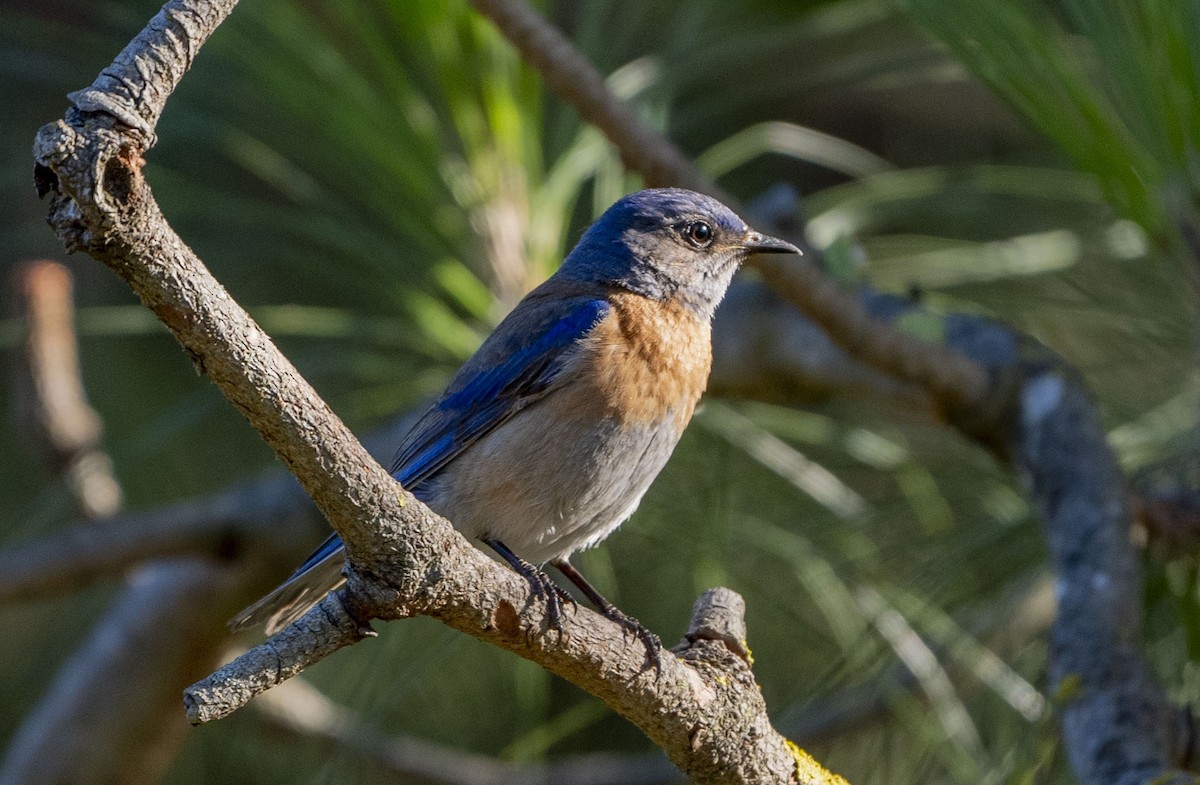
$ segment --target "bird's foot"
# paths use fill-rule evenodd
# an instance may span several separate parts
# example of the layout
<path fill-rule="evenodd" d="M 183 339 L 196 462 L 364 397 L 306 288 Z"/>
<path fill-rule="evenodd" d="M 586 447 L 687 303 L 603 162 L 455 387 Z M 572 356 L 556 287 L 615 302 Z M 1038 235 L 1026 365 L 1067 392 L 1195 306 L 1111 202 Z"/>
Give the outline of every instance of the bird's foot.
<path fill-rule="evenodd" d="M 564 609 L 568 607 L 574 610 L 577 606 L 575 599 L 571 594 L 562 588 L 545 572 L 532 564 L 526 563 L 528 570 L 521 573 L 529 583 L 533 596 L 543 601 L 546 605 L 548 627 L 562 634 L 564 629 Z"/>
<path fill-rule="evenodd" d="M 564 556 L 550 562 L 570 580 L 591 600 L 602 615 L 615 622 L 627 631 L 632 633 L 644 644 L 646 651 L 646 663 L 655 670 L 661 672 L 661 655 L 662 647 L 660 638 L 635 618 L 622 611 L 605 598 Z"/>
<path fill-rule="evenodd" d="M 573 610 L 577 607 L 575 599 L 540 568 L 522 558 L 498 540 L 484 539 L 483 541 L 501 555 L 510 566 L 528 582 L 533 596 L 545 603 L 548 626 L 562 635 L 564 629 L 564 608 L 569 607 Z"/>

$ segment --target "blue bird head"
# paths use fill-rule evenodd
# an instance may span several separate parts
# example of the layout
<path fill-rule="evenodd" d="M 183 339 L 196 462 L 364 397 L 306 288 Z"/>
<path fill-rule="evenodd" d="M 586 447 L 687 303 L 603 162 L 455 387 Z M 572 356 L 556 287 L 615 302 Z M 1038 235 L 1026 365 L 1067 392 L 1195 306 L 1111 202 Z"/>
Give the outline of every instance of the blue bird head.
<path fill-rule="evenodd" d="M 645 190 L 626 196 L 612 205 L 586 232 L 564 262 L 558 275 L 574 280 L 615 285 L 656 300 L 678 299 L 709 318 L 723 297 L 736 270 L 751 253 L 801 253 L 794 245 L 753 231 L 732 210 L 711 197 L 683 189 L 667 188 Z"/>

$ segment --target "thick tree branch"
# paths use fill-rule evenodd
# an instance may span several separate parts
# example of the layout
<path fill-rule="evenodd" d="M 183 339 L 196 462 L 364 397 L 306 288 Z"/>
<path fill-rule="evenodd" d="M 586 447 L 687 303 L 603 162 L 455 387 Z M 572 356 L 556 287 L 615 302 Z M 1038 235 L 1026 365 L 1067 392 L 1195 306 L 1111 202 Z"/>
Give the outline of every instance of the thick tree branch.
<path fill-rule="evenodd" d="M 41 129 L 34 147 L 38 188 L 51 196 L 50 221 L 70 249 L 85 250 L 119 275 L 170 329 L 196 364 L 247 418 L 290 469 L 346 543 L 350 563 L 347 588 L 322 602 L 302 620 L 236 661 L 237 680 L 224 687 L 209 679 L 189 694 L 192 719 L 205 718 L 204 695 L 216 695 L 217 711 L 363 635 L 371 618 L 393 619 L 420 612 L 533 660 L 595 694 L 642 729 L 696 782 L 831 782 L 832 778 L 791 747 L 770 725 L 761 696 L 746 663 L 716 641 L 700 640 L 648 670 L 641 641 L 628 639 L 621 627 L 583 609 L 569 616 L 560 632 L 548 632 L 542 607 L 529 603 L 526 582 L 486 557 L 396 483 L 371 457 L 167 224 L 143 179 L 141 159 L 164 101 L 206 37 L 233 6 L 230 1 L 173 0 L 86 92 L 75 95 L 76 106 L 65 119 Z"/>

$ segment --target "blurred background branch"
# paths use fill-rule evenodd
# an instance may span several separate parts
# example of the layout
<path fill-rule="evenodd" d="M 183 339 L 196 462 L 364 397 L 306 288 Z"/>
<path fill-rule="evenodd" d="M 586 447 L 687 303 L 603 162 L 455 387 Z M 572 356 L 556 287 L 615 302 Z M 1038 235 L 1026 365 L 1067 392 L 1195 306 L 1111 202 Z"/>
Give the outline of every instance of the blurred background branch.
<path fill-rule="evenodd" d="M 23 405 L 18 419 L 31 427 L 31 436 L 47 451 L 50 464 L 62 474 L 84 517 L 101 518 L 113 515 L 121 507 L 121 489 L 114 476 L 111 459 L 99 448 L 102 428 L 99 416 L 89 404 L 82 385 L 75 332 L 71 277 L 66 267 L 50 260 L 39 260 L 18 266 L 14 271 L 18 302 L 17 317 L 24 326 L 24 361 L 16 367 L 17 398 Z"/>
<path fill-rule="evenodd" d="M 15 785 L 129 783 L 133 785 L 158 782 L 174 759 L 187 727 L 178 710 L 179 678 L 197 677 L 213 666 L 219 644 L 226 636 L 220 623 L 246 599 L 247 577 L 227 567 L 195 557 L 136 564 L 161 554 L 161 548 L 142 552 L 143 559 L 122 561 L 113 572 L 124 573 L 137 566 L 125 589 L 59 671 L 54 682 L 8 743 L 0 771 L 0 783 Z M 112 473 L 112 462 L 100 445 L 102 422 L 87 402 L 76 349 L 71 272 L 53 261 L 37 261 L 17 269 L 25 332 L 24 361 L 16 370 L 19 385 L 29 391 L 22 397 L 44 443 L 45 451 L 86 518 L 106 518 L 101 522 L 89 520 L 77 526 L 85 541 L 77 553 L 93 555 L 108 546 L 121 501 L 121 489 Z M 47 574 L 52 585 L 59 577 L 56 552 L 17 564 L 38 579 L 37 594 L 44 594 Z M 201 597 L 206 612 L 201 619 L 188 615 Z"/>
<path fill-rule="evenodd" d="M 673 142 L 650 125 L 641 121 L 636 112 L 608 88 L 602 75 L 571 42 L 523 0 L 472 0 L 472 5 L 490 18 L 560 97 L 580 113 L 581 118 L 600 129 L 618 151 L 627 167 L 641 176 L 648 187 L 678 186 L 708 193 L 742 211 L 738 201 L 704 175 Z M 955 351 L 944 351 L 941 346 L 920 343 L 873 316 L 851 295 L 844 293 L 816 268 L 811 259 L 781 261 L 762 256 L 752 260 L 776 292 L 817 323 L 854 357 L 904 380 L 925 387 L 935 399 L 955 412 L 981 408 L 989 387 L 986 372 Z M 793 235 L 800 247 L 813 251 L 802 233 Z M 768 225 L 767 231 L 780 233 Z"/>

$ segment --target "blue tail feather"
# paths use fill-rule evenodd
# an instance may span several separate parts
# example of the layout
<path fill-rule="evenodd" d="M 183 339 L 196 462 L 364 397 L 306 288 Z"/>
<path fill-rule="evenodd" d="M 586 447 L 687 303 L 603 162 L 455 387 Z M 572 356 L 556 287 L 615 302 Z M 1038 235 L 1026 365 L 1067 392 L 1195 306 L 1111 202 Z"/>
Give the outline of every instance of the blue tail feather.
<path fill-rule="evenodd" d="M 344 560 L 342 541 L 334 533 L 302 564 L 290 578 L 270 593 L 242 611 L 230 621 L 230 628 L 236 631 L 264 624 L 267 634 L 271 634 L 297 620 L 330 591 L 341 585 L 345 580 L 342 574 Z"/>

